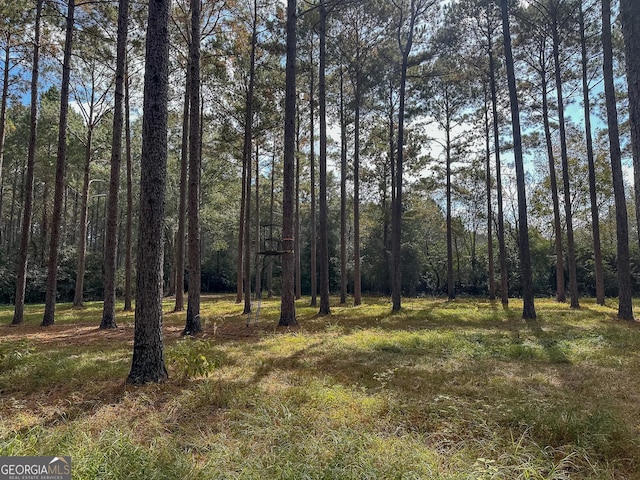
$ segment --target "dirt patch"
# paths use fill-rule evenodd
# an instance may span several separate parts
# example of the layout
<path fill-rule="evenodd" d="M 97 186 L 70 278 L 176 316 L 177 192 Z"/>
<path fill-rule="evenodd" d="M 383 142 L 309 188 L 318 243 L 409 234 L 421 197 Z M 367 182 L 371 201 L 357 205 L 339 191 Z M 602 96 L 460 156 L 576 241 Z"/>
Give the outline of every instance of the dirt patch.
<path fill-rule="evenodd" d="M 28 325 L 8 326 L 0 326 L 0 340 L 5 341 L 27 341 L 34 345 L 67 347 L 72 346 L 92 346 L 103 343 L 125 343 L 133 340 L 134 327 L 126 325 L 110 330 L 102 330 L 92 325 L 63 324 L 44 327 Z"/>
<path fill-rule="evenodd" d="M 121 322 L 116 329 L 101 329 L 95 325 L 89 325 L 78 322 L 56 324 L 48 327 L 30 324 L 14 325 L 0 325 L 0 343 L 26 341 L 34 346 L 61 347 L 95 347 L 103 344 L 111 346 L 117 345 L 132 345 L 135 330 L 132 322 Z M 277 327 L 273 324 L 265 322 L 247 326 L 244 316 L 229 317 L 221 322 L 206 322 L 201 333 L 196 337 L 205 338 L 215 337 L 219 341 L 232 340 L 241 340 L 252 343 L 256 342 L 265 337 L 276 334 L 286 334 L 299 331 L 299 327 Z M 164 317 L 163 331 L 165 343 L 170 344 L 179 339 L 184 328 L 182 316 L 177 316 L 167 312 Z"/>

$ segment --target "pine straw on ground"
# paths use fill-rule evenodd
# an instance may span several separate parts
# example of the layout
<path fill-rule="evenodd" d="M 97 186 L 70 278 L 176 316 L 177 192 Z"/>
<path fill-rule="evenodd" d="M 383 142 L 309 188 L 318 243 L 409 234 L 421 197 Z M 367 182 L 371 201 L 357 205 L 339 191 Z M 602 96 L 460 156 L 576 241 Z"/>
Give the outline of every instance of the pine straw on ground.
<path fill-rule="evenodd" d="M 319 316 L 305 298 L 297 304 L 299 327 L 277 328 L 279 301 L 262 300 L 258 322 L 247 327 L 247 317 L 230 297 L 215 296 L 203 298 L 202 316 L 204 331 L 194 339 L 182 338 L 184 313 L 171 313 L 172 302 L 166 301 L 163 331 L 170 378 L 162 384 L 133 387 L 124 383 L 130 366 L 134 327 L 133 312 L 118 312 L 118 329 L 98 330 L 102 304 L 88 304 L 84 310 L 60 305 L 54 327 L 39 327 L 41 306 L 31 306 L 25 324 L 10 327 L 11 309 L 0 309 L 0 455 L 71 454 L 74 462 L 74 478 L 436 478 L 559 478 L 640 479 L 640 325 L 614 321 L 615 309 L 586 302 L 579 312 L 546 300 L 537 302 L 540 321 L 534 325 L 520 321 L 517 300 L 509 310 L 490 302 L 466 299 L 447 302 L 440 299 L 408 299 L 401 314 L 391 314 L 388 299 L 370 298 L 360 307 L 332 305 L 332 316 Z"/>

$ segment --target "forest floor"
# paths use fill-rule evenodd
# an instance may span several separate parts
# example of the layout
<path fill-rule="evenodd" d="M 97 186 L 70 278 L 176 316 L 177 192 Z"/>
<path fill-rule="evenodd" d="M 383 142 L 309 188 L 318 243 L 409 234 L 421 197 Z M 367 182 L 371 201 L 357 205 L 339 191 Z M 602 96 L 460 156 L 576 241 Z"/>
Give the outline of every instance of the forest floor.
<path fill-rule="evenodd" d="M 257 323 L 246 327 L 247 318 L 229 296 L 205 296 L 201 307 L 205 332 L 194 339 L 180 337 L 186 314 L 172 312 L 172 300 L 165 302 L 164 333 L 169 380 L 161 384 L 136 387 L 124 384 L 131 364 L 134 314 L 118 312 L 118 329 L 100 332 L 101 303 L 90 303 L 82 310 L 59 304 L 54 327 L 40 328 L 43 305 L 28 306 L 25 325 L 11 327 L 12 306 L 0 307 L 0 455 L 71 455 L 74 479 L 558 479 L 640 479 L 640 323 L 616 321 L 613 301 L 603 308 L 584 298 L 578 311 L 544 298 L 535 302 L 540 321 L 530 325 L 520 319 L 522 303 L 514 299 L 507 310 L 497 303 L 474 299 L 405 299 L 401 313 L 393 314 L 387 298 L 365 298 L 365 305 L 340 307 L 334 300 L 331 316 L 318 316 L 306 298 L 296 303 L 300 327 L 278 329 L 279 300 L 262 300 Z"/>

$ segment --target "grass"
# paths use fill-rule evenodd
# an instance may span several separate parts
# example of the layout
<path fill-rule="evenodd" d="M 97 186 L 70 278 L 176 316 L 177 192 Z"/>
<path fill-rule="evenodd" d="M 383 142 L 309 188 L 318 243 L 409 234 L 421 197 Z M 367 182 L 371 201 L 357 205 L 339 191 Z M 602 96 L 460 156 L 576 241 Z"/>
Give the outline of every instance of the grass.
<path fill-rule="evenodd" d="M 549 300 L 537 300 L 538 324 L 530 325 L 520 320 L 521 303 L 513 299 L 509 309 L 481 300 L 406 299 L 403 312 L 392 314 L 386 298 L 368 298 L 358 307 L 332 305 L 332 316 L 320 317 L 305 298 L 296 305 L 301 327 L 276 329 L 280 302 L 263 299 L 258 323 L 250 327 L 230 297 L 204 297 L 201 314 L 206 331 L 195 339 L 180 338 L 185 313 L 166 313 L 164 319 L 166 355 L 170 378 L 165 384 L 134 387 L 124 384 L 130 366 L 133 332 L 133 313 L 119 313 L 117 331 L 98 331 L 101 303 L 90 303 L 82 311 L 60 304 L 54 327 L 39 328 L 43 306 L 29 305 L 24 326 L 10 327 L 12 308 L 0 306 L 0 455 L 71 455 L 74 479 L 632 479 L 640 476 L 640 325 L 615 321 L 615 308 L 598 306 L 585 298 L 579 312 Z M 167 301 L 164 312 L 171 312 L 172 303 Z"/>

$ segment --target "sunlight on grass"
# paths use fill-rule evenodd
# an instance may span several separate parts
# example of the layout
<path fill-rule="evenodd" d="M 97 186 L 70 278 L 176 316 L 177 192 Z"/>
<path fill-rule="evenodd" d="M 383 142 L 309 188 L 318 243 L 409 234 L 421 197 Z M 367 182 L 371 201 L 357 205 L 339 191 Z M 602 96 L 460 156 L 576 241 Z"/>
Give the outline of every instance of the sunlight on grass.
<path fill-rule="evenodd" d="M 585 298 L 579 312 L 546 298 L 537 300 L 538 324 L 528 324 L 520 319 L 521 303 L 514 299 L 508 309 L 491 302 L 463 298 L 450 302 L 436 298 L 406 299 L 403 311 L 394 315 L 386 298 L 367 298 L 360 307 L 332 305 L 332 316 L 318 316 L 305 297 L 296 303 L 300 327 L 278 329 L 279 299 L 262 300 L 256 324 L 246 327 L 247 317 L 229 296 L 204 297 L 201 311 L 205 330 L 197 339 L 180 338 L 185 312 L 172 313 L 172 299 L 164 301 L 165 343 L 170 379 L 163 384 L 133 388 L 124 384 L 131 358 L 134 313 L 118 311 L 118 330 L 99 331 L 102 303 L 88 303 L 83 310 L 60 304 L 54 327 L 40 328 L 42 305 L 29 306 L 24 326 L 9 327 L 13 309 L 0 308 L 0 455 L 72 455 L 75 479 L 166 479 L 321 479 L 401 478 L 406 479 L 597 479 L 634 478 L 640 467 L 640 326 L 616 321 L 613 305 L 602 307 Z"/>

